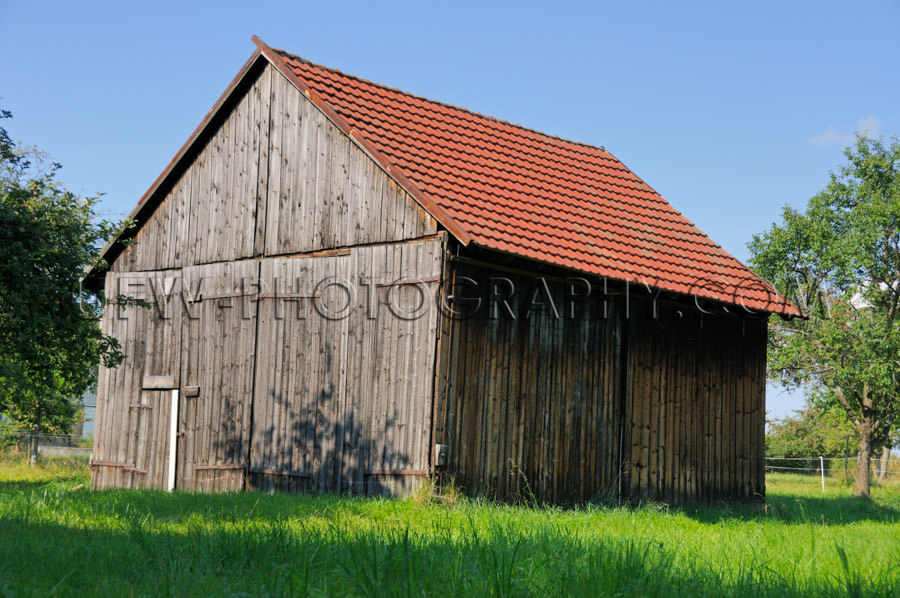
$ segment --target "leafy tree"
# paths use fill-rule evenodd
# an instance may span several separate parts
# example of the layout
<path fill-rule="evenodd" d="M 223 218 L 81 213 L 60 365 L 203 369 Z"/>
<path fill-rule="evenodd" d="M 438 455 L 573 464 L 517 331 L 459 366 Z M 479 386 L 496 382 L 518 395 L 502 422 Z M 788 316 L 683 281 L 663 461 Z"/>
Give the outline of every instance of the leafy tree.
<path fill-rule="evenodd" d="M 16 147 L 4 128 L 0 127 L 0 415 L 36 433 L 32 443 L 32 464 L 37 455 L 37 433 L 63 433 L 69 429 L 76 414 L 80 397 L 93 381 L 92 370 L 98 363 L 113 367 L 124 357 L 116 340 L 100 333 L 101 298 L 81 289 L 80 280 L 86 266 L 96 262 L 100 244 L 114 232 L 113 223 L 96 219 L 94 210 L 99 197 L 80 197 L 65 189 L 55 178 L 59 165 L 48 161 L 41 152 Z M 10 118 L 9 111 L 1 111 L 0 118 Z"/>
<path fill-rule="evenodd" d="M 879 438 L 893 429 L 900 404 L 900 325 L 897 314 L 900 303 L 900 143 L 858 137 L 855 145 L 844 151 L 848 162 L 832 173 L 825 189 L 810 199 L 804 212 L 785 206 L 781 222 L 750 241 L 751 266 L 774 283 L 777 289 L 800 303 L 808 317 L 782 321 L 774 317 L 770 323 L 769 375 L 789 387 L 812 388 L 809 398 L 811 405 L 841 409 L 858 434 L 856 493 L 862 497 L 870 494 L 869 462 Z"/>
<path fill-rule="evenodd" d="M 895 429 L 888 431 L 885 435 L 884 441 L 882 444 L 882 453 L 878 470 L 879 470 L 878 475 L 879 480 L 883 480 L 886 478 L 889 468 L 889 462 L 892 448 L 900 443 L 900 429 L 895 428 Z"/>
<path fill-rule="evenodd" d="M 807 407 L 783 419 L 769 422 L 765 440 L 766 446 L 766 456 L 770 458 L 809 458 L 815 461 L 814 467 L 819 467 L 817 456 L 832 457 L 843 457 L 845 450 L 845 437 L 855 431 L 853 425 L 847 421 L 843 412 L 813 407 Z"/>

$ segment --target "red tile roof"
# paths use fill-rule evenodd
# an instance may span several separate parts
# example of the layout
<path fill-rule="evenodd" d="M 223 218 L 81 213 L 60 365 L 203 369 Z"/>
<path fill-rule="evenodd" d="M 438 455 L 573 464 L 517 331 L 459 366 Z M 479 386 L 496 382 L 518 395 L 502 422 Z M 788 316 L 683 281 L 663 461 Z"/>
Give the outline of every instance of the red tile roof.
<path fill-rule="evenodd" d="M 475 245 L 599 276 L 740 305 L 756 310 L 799 316 L 799 311 L 746 267 L 708 237 L 606 149 L 566 140 L 364 80 L 269 47 L 257 41 L 264 53 L 297 78 L 315 102 L 332 109 L 357 138 L 369 142 L 394 173 L 411 181 L 427 202 L 435 204 L 457 226 Z"/>
<path fill-rule="evenodd" d="M 129 216 L 134 219 L 153 206 L 147 200 L 156 195 L 256 61 L 264 56 L 330 117 L 344 132 L 353 137 L 453 235 L 463 242 L 594 275 L 767 312 L 796 317 L 802 313 L 764 281 L 710 239 L 604 148 L 570 141 L 364 80 L 272 48 L 254 36 L 257 50 Z M 119 238 L 110 239 L 100 252 L 109 261 L 121 250 Z M 90 280 L 97 272 L 88 267 L 85 275 Z"/>

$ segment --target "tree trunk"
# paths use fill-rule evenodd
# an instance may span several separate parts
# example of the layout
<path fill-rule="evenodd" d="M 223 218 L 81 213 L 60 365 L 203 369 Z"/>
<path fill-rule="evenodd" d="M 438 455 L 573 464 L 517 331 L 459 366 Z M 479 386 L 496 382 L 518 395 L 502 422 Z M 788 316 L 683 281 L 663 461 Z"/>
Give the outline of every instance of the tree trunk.
<path fill-rule="evenodd" d="M 879 474 L 879 480 L 884 480 L 886 476 L 889 463 L 890 453 L 890 447 L 885 446 L 882 453 Z"/>
<path fill-rule="evenodd" d="M 872 438 L 871 421 L 867 418 L 862 418 L 857 427 L 860 434 L 859 449 L 857 460 L 856 476 L 855 481 L 855 490 L 856 496 L 865 497 L 870 497 L 870 461 L 872 453 Z"/>
<path fill-rule="evenodd" d="M 33 422 L 32 433 L 32 448 L 29 463 L 31 467 L 36 467 L 38 456 L 39 434 L 42 418 L 40 407 L 38 407 L 35 412 L 35 418 Z"/>
<path fill-rule="evenodd" d="M 31 452 L 29 461 L 29 465 L 33 467 L 37 464 L 38 451 L 39 435 L 37 427 L 33 427 L 32 430 L 31 448 Z"/>

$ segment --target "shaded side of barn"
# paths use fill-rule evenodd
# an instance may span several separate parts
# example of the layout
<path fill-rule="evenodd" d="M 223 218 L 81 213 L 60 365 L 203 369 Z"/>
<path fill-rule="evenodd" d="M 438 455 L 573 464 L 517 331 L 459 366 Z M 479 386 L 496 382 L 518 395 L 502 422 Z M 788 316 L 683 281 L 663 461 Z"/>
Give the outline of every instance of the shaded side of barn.
<path fill-rule="evenodd" d="M 464 487 L 506 500 L 547 500 L 553 502 L 580 502 L 598 498 L 650 499 L 671 502 L 725 498 L 756 500 L 764 498 L 764 435 L 766 318 L 759 315 L 729 313 L 720 306 L 704 304 L 702 312 L 692 301 L 654 293 L 652 298 L 642 286 L 594 283 L 586 293 L 587 280 L 565 272 L 538 272 L 533 266 L 529 270 L 460 257 L 454 269 L 459 295 L 488 306 L 469 316 L 446 320 L 442 329 L 441 375 L 435 408 L 435 442 L 449 446 L 446 474 Z"/>

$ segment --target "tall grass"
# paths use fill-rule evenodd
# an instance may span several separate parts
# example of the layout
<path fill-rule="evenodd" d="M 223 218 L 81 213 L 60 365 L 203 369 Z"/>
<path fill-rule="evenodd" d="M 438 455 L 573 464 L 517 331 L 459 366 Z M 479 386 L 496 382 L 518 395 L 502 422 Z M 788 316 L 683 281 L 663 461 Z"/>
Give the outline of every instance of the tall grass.
<path fill-rule="evenodd" d="M 875 487 L 872 501 L 857 501 L 846 486 L 833 485 L 823 497 L 820 487 L 790 475 L 770 475 L 767 508 L 737 505 L 673 508 L 650 503 L 636 508 L 523 508 L 462 499 L 450 505 L 421 497 L 405 500 L 358 499 L 332 496 L 241 494 L 202 495 L 148 491 L 87 491 L 87 470 L 82 462 L 53 460 L 36 471 L 11 463 L 0 463 L 0 596 L 565 596 L 798 596 L 817 595 L 900 596 L 900 487 Z"/>

